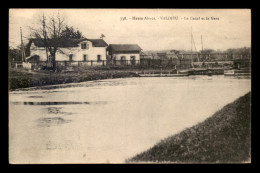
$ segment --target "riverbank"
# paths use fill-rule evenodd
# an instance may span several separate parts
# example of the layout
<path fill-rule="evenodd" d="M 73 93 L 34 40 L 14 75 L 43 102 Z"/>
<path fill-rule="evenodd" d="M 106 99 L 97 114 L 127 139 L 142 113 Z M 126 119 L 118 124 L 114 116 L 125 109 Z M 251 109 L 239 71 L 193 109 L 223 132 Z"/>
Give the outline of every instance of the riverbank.
<path fill-rule="evenodd" d="M 92 69 L 76 72 L 57 73 L 49 71 L 34 71 L 30 72 L 26 70 L 22 69 L 10 69 L 9 72 L 9 89 L 12 90 L 23 88 L 34 87 L 39 87 L 49 85 L 53 85 L 71 83 L 76 83 L 95 80 L 107 79 L 120 78 L 131 77 L 135 77 L 140 76 L 133 71 L 129 70 L 128 71 L 124 70 L 104 70 L 106 69 L 98 70 Z"/>
<path fill-rule="evenodd" d="M 149 162 L 153 163 L 156 162 L 193 163 L 231 163 L 250 162 L 251 152 L 251 134 L 250 125 L 251 117 L 250 113 L 251 107 L 250 102 L 251 92 L 230 103 L 217 112 L 211 117 L 207 119 L 203 122 L 185 130 L 178 134 L 165 139 L 146 151 L 126 160 L 127 163 L 139 162 L 137 163 Z"/>
<path fill-rule="evenodd" d="M 12 90 L 23 88 L 35 87 L 39 87 L 48 85 L 52 85 L 72 83 L 77 83 L 81 82 L 97 80 L 106 79 L 123 78 L 130 77 L 140 77 L 139 74 L 177 74 L 177 69 L 150 69 L 128 68 L 121 68 L 119 67 L 115 68 L 95 67 L 97 68 L 82 69 L 78 71 L 62 72 L 54 72 L 46 70 L 33 71 L 29 72 L 29 71 L 22 68 L 9 68 L 9 89 Z M 180 71 L 179 74 L 194 75 L 207 75 L 209 70 L 205 69 L 196 69 L 194 70 L 190 69 L 185 71 Z M 210 69 L 211 75 L 218 75 L 224 73 L 224 69 Z"/>

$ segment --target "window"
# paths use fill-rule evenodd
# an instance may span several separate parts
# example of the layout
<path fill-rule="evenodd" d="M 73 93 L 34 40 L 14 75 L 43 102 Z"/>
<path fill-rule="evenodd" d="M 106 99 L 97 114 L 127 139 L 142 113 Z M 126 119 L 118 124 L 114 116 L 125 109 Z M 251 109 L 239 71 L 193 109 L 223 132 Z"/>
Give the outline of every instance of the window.
<path fill-rule="evenodd" d="M 81 45 L 81 49 L 86 49 L 86 43 L 82 43 Z"/>
<path fill-rule="evenodd" d="M 70 54 L 69 57 L 69 61 L 73 61 L 73 54 Z"/>
<path fill-rule="evenodd" d="M 121 56 L 121 65 L 126 65 L 127 61 L 126 60 L 126 56 Z"/>
<path fill-rule="evenodd" d="M 86 43 L 82 43 L 81 45 L 81 49 L 88 49 L 89 47 L 90 46 Z"/>
<path fill-rule="evenodd" d="M 83 60 L 86 61 L 87 61 L 88 57 L 87 54 L 84 54 L 83 56 Z"/>
<path fill-rule="evenodd" d="M 131 61 L 135 61 L 135 56 L 131 56 L 130 59 Z"/>
<path fill-rule="evenodd" d="M 101 55 L 97 55 L 97 61 L 101 61 Z"/>
<path fill-rule="evenodd" d="M 131 56 L 130 59 L 131 65 L 135 65 L 135 56 Z"/>

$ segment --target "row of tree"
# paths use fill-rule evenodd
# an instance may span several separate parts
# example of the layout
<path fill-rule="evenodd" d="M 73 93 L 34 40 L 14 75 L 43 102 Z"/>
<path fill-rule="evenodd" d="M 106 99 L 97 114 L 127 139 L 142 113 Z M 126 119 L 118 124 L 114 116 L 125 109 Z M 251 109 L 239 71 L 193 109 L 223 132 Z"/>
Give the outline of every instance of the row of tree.
<path fill-rule="evenodd" d="M 204 50 L 199 52 L 199 53 L 206 54 L 222 53 L 229 54 L 235 54 L 246 55 L 251 54 L 251 47 L 244 47 L 242 48 L 231 48 L 223 51 L 219 50 L 207 49 Z"/>
<path fill-rule="evenodd" d="M 251 53 L 251 48 L 249 47 L 244 47 L 242 48 L 235 48 L 224 50 L 205 49 L 203 51 L 199 51 L 196 53 L 203 54 L 216 54 L 218 53 L 223 54 L 221 53 L 226 54 L 233 54 L 246 55 L 250 55 Z M 147 55 L 152 54 L 168 52 L 171 52 L 176 54 L 177 55 L 181 53 L 191 53 L 191 51 L 187 50 L 155 50 L 157 51 L 149 50 L 151 51 L 146 51 L 143 53 L 149 54 Z"/>

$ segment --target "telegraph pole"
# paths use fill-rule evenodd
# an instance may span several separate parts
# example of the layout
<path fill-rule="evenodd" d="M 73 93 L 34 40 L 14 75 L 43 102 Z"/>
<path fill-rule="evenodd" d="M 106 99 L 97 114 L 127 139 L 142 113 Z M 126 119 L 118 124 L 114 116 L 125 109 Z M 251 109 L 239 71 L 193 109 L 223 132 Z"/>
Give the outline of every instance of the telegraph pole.
<path fill-rule="evenodd" d="M 45 19 L 44 12 L 43 15 L 43 35 L 45 39 L 46 37 L 46 30 Z M 48 55 L 48 51 L 46 46 L 45 48 L 46 52 L 46 60 L 49 61 Z"/>
<path fill-rule="evenodd" d="M 22 29 L 20 26 L 21 40 L 21 49 L 22 57 L 22 61 L 25 62 L 25 54 L 23 42 L 22 35 Z"/>

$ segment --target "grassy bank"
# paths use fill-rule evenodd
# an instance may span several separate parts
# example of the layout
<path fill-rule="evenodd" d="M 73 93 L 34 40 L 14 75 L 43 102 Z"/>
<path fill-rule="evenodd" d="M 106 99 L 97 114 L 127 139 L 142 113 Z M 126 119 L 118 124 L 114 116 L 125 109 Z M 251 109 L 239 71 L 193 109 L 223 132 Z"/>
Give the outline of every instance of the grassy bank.
<path fill-rule="evenodd" d="M 229 163 L 246 162 L 250 161 L 251 153 L 251 149 L 250 110 L 251 107 L 250 102 L 250 92 L 232 103 L 226 106 L 205 121 L 185 130 L 178 134 L 164 139 L 153 147 L 144 152 L 139 154 L 132 158 L 125 161 L 127 162 L 156 162 L 199 163 Z"/>
<path fill-rule="evenodd" d="M 172 74 L 176 74 L 177 70 L 170 68 L 160 69 L 162 68 L 144 68 L 122 67 L 102 67 L 84 68 L 78 69 L 74 71 L 68 72 L 54 72 L 47 70 L 40 70 L 29 72 L 22 68 L 9 68 L 9 89 L 12 90 L 22 88 L 35 87 L 39 87 L 49 85 L 53 85 L 69 83 L 75 83 L 95 80 L 106 79 L 120 78 L 133 77 L 139 77 L 138 73 L 142 73 L 161 74 L 159 73 L 167 74 L 171 73 Z M 204 69 L 202 70 L 190 70 L 189 73 L 191 75 L 207 75 L 209 71 Z M 223 74 L 223 69 L 211 69 L 211 74 L 214 75 Z"/>
<path fill-rule="evenodd" d="M 21 68 L 9 68 L 9 89 L 11 90 L 20 89 L 18 88 L 39 87 L 49 85 L 53 85 L 71 83 L 75 83 L 95 80 L 108 79 L 118 78 L 135 77 L 139 77 L 138 73 L 153 73 L 158 74 L 162 72 L 168 74 L 169 72 L 176 73 L 176 70 L 168 69 L 160 70 L 162 69 L 149 69 L 133 68 L 115 67 L 111 68 L 107 67 L 95 67 L 87 69 L 85 68 L 69 72 L 54 72 L 46 70 L 31 71 L 31 72 Z"/>
<path fill-rule="evenodd" d="M 98 70 L 92 69 L 76 72 L 59 73 L 55 73 L 50 71 L 35 71 L 29 72 L 23 69 L 10 69 L 9 72 L 9 89 L 12 90 L 20 88 L 24 88 L 40 86 L 52 85 L 70 83 L 75 83 L 87 81 L 97 80 L 104 79 L 121 78 L 130 77 L 134 77 L 138 76 L 134 71 L 115 70 L 104 70 L 106 69 Z"/>

